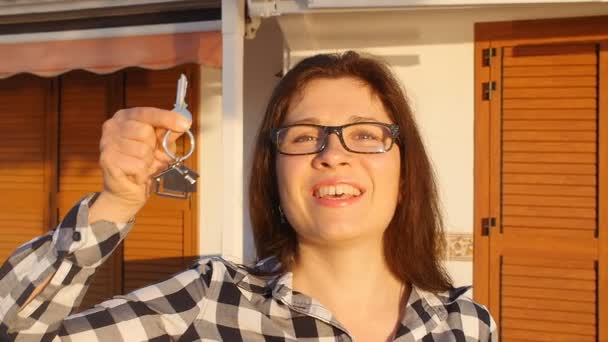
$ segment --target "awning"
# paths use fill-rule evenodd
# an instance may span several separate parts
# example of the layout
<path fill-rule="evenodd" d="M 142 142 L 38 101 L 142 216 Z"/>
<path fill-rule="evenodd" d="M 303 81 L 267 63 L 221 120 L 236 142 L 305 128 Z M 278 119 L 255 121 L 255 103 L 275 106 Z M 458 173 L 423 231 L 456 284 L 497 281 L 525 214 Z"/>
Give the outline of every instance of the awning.
<path fill-rule="evenodd" d="M 187 63 L 195 63 L 217 68 L 221 68 L 222 62 L 222 39 L 221 32 L 197 32 L 195 33 L 177 33 L 139 36 L 99 38 L 74 40 L 0 44 L 0 78 L 6 78 L 19 73 L 29 73 L 44 77 L 55 76 L 77 68 L 100 74 L 107 74 L 128 67 L 134 66 L 150 69 L 164 69 Z"/>

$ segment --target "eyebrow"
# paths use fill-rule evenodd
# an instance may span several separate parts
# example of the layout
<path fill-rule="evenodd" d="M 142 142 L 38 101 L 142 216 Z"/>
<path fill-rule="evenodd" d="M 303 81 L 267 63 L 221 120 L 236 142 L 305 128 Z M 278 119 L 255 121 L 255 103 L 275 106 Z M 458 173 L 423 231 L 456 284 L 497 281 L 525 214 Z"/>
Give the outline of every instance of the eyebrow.
<path fill-rule="evenodd" d="M 380 121 L 374 118 L 370 117 L 355 115 L 349 117 L 347 121 L 348 123 L 367 122 L 380 122 Z M 320 124 L 320 122 L 318 118 L 314 117 L 310 117 L 291 122 L 287 124 L 289 125 L 300 124 Z"/>

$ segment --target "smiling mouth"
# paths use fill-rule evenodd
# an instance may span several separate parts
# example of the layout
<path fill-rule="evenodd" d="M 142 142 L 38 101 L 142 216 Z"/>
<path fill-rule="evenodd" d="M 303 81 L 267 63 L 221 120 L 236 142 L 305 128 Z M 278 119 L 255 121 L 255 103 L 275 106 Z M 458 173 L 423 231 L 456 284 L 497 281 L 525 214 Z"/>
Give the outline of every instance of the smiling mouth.
<path fill-rule="evenodd" d="M 341 183 L 341 184 L 318 186 L 313 192 L 313 196 L 319 199 L 333 199 L 337 200 L 342 199 L 347 199 L 361 196 L 363 192 L 358 188 L 348 184 Z"/>

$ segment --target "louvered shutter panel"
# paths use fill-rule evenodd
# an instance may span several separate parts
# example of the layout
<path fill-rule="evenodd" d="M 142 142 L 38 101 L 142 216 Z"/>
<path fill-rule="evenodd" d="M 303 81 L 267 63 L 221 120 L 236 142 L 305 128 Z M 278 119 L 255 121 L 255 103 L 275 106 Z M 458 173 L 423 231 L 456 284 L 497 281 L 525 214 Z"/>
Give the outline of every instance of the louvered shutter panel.
<path fill-rule="evenodd" d="M 59 216 L 60 220 L 85 193 L 100 191 L 104 188 L 102 174 L 99 164 L 99 145 L 102 124 L 117 108 L 116 104 L 120 99 L 121 85 L 117 82 L 119 75 L 102 76 L 80 71 L 76 71 L 60 76 L 59 162 L 58 181 L 58 191 L 57 195 Z M 82 310 L 122 292 L 120 273 L 120 261 L 121 257 L 120 253 L 115 253 L 96 271 L 89 289 L 81 305 Z"/>
<path fill-rule="evenodd" d="M 492 313 L 499 319 L 502 340 L 573 341 L 595 341 L 597 336 L 597 271 L 598 253 L 596 236 L 598 227 L 597 210 L 598 131 L 597 122 L 598 86 L 597 82 L 598 54 L 596 44 L 561 44 L 559 45 L 515 46 L 503 47 L 497 59 L 503 65 L 494 68 L 492 78 L 501 80 L 493 108 L 500 108 L 499 113 L 493 112 L 492 146 L 499 146 L 492 155 L 492 205 L 498 224 L 490 236 L 491 270 L 490 288 Z"/>
<path fill-rule="evenodd" d="M 546 258 L 534 258 L 508 255 L 504 257 L 502 265 L 502 325 L 504 341 L 517 340 L 526 340 L 532 337 L 536 341 L 595 341 L 596 327 L 596 271 L 593 261 L 564 259 L 560 260 L 550 260 Z"/>
<path fill-rule="evenodd" d="M 193 233 L 193 219 L 192 200 L 181 200 L 161 197 L 153 195 L 137 217 L 136 223 L 134 228 L 125 241 L 124 246 L 124 266 L 123 275 L 125 292 L 166 279 L 172 274 L 183 270 L 185 266 L 191 262 L 191 256 L 195 253 L 195 237 Z M 126 72 L 125 93 L 126 107 L 150 106 L 167 109 L 172 109 L 175 103 L 176 87 L 180 73 L 185 73 L 189 81 L 187 96 L 188 108 L 192 113 L 196 113 L 196 93 L 198 91 L 195 67 L 179 67 L 174 69 L 159 71 L 150 71 L 138 69 L 131 69 Z M 183 155 L 185 147 L 189 147 L 188 142 L 183 139 L 178 140 L 178 154 Z M 195 169 L 195 155 L 185 162 L 191 169 Z M 192 127 L 196 129 L 196 121 Z"/>
<path fill-rule="evenodd" d="M 48 224 L 49 204 L 50 150 L 48 144 L 48 136 L 47 123 L 52 114 L 51 109 L 52 81 L 27 75 L 21 75 L 0 81 L 0 249 L 0 258 L 2 262 L 20 245 L 31 239 L 44 233 L 50 228 Z"/>

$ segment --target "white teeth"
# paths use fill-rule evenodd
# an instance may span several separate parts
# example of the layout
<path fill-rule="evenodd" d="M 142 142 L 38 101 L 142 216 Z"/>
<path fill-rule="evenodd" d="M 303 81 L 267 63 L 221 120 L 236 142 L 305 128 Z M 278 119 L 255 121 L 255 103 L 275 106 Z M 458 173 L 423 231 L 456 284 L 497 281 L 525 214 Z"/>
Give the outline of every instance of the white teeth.
<path fill-rule="evenodd" d="M 336 187 L 332 187 L 334 186 L 330 187 L 329 188 L 328 194 L 331 195 L 335 195 L 336 193 Z"/>
<path fill-rule="evenodd" d="M 341 185 L 337 185 L 336 188 L 336 194 L 340 195 L 345 193 L 345 186 Z"/>
<path fill-rule="evenodd" d="M 339 195 L 345 194 L 348 195 L 358 196 L 362 193 L 359 189 L 352 186 L 348 184 L 337 184 L 339 185 L 334 185 L 322 186 L 316 189 L 315 196 L 320 197 Z"/>

